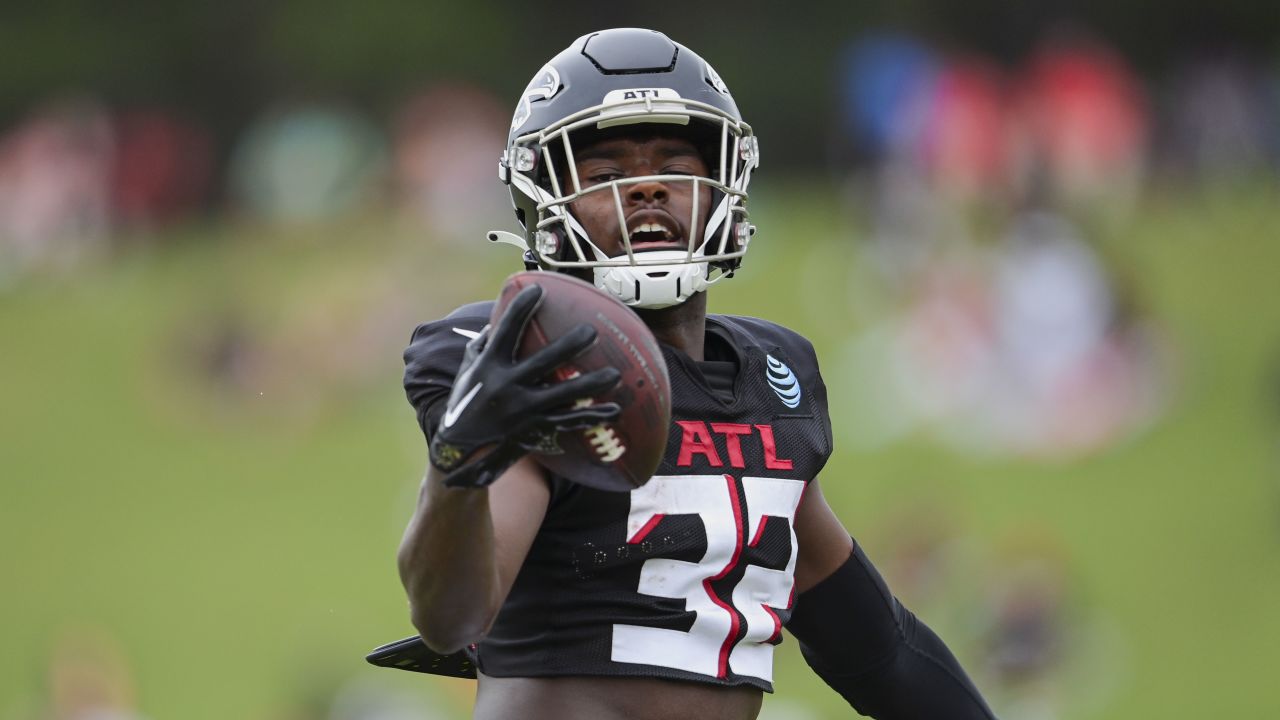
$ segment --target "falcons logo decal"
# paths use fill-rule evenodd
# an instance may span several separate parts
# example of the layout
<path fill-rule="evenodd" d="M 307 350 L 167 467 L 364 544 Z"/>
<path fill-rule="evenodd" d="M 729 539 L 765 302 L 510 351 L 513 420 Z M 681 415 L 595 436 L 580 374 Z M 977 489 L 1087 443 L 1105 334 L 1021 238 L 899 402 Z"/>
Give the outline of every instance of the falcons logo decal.
<path fill-rule="evenodd" d="M 514 132 L 527 122 L 532 112 L 531 103 L 536 100 L 548 100 L 555 96 L 562 87 L 561 79 L 558 71 L 553 65 L 547 64 L 537 74 L 524 92 L 512 121 L 511 128 Z"/>

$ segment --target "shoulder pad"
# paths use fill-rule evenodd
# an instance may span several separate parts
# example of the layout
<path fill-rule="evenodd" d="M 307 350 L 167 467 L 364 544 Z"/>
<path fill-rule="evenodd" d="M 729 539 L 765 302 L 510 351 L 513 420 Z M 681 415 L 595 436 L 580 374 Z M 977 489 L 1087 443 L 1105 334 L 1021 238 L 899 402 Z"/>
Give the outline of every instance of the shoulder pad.
<path fill-rule="evenodd" d="M 779 324 L 759 318 L 744 316 L 722 315 L 708 316 L 728 330 L 741 347 L 756 347 L 766 352 L 774 348 L 781 348 L 789 354 L 798 357 L 813 357 L 814 351 L 809 340 L 797 332 Z"/>

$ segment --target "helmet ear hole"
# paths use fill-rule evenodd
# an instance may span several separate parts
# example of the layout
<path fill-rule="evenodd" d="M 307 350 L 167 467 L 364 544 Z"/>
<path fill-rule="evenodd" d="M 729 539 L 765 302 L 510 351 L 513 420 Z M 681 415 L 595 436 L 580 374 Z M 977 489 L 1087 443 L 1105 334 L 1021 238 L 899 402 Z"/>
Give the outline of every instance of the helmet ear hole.
<path fill-rule="evenodd" d="M 563 230 L 560 228 L 551 228 L 537 231 L 535 238 L 536 246 L 539 254 L 559 259 L 565 246 Z"/>

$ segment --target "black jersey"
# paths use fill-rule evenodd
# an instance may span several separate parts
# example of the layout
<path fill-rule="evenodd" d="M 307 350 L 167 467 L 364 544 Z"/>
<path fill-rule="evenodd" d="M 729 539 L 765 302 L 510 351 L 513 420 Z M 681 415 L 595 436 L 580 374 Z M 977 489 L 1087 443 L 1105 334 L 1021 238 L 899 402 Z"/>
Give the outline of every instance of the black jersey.
<path fill-rule="evenodd" d="M 811 344 L 797 333 L 760 319 L 712 314 L 707 320 L 709 337 L 737 367 L 731 388 L 711 386 L 697 363 L 679 351 L 663 346 L 671 381 L 673 418 L 665 455 L 656 475 L 644 486 L 628 493 L 601 492 L 552 475 L 549 511 L 495 623 L 478 648 L 480 671 L 492 676 L 648 676 L 730 685 L 747 684 L 772 691 L 772 653 L 793 605 L 797 546 L 792 521 L 807 483 L 816 476 L 830 455 L 832 442 L 825 390 Z M 428 414 L 428 428 L 440 417 L 466 343 L 488 320 L 491 302 L 463 306 L 444 320 L 419 326 L 414 335 L 419 362 L 406 389 L 413 403 Z"/>

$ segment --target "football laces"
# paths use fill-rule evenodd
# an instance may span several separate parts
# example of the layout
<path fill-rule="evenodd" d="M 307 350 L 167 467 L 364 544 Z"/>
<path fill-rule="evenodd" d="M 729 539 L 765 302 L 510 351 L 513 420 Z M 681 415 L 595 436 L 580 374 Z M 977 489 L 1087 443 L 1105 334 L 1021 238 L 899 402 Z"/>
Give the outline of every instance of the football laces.
<path fill-rule="evenodd" d="M 616 461 L 625 454 L 626 449 L 613 429 L 603 424 L 591 427 L 585 431 L 588 441 L 602 462 L 610 463 Z"/>
<path fill-rule="evenodd" d="M 611 463 L 622 457 L 626 453 L 626 448 L 622 443 L 613 429 L 606 424 L 602 423 L 584 429 L 583 433 L 592 449 L 603 463 Z M 590 406 L 593 402 L 593 398 L 580 398 L 574 402 L 573 408 L 577 409 Z M 574 377 L 580 374 L 574 371 Z"/>

